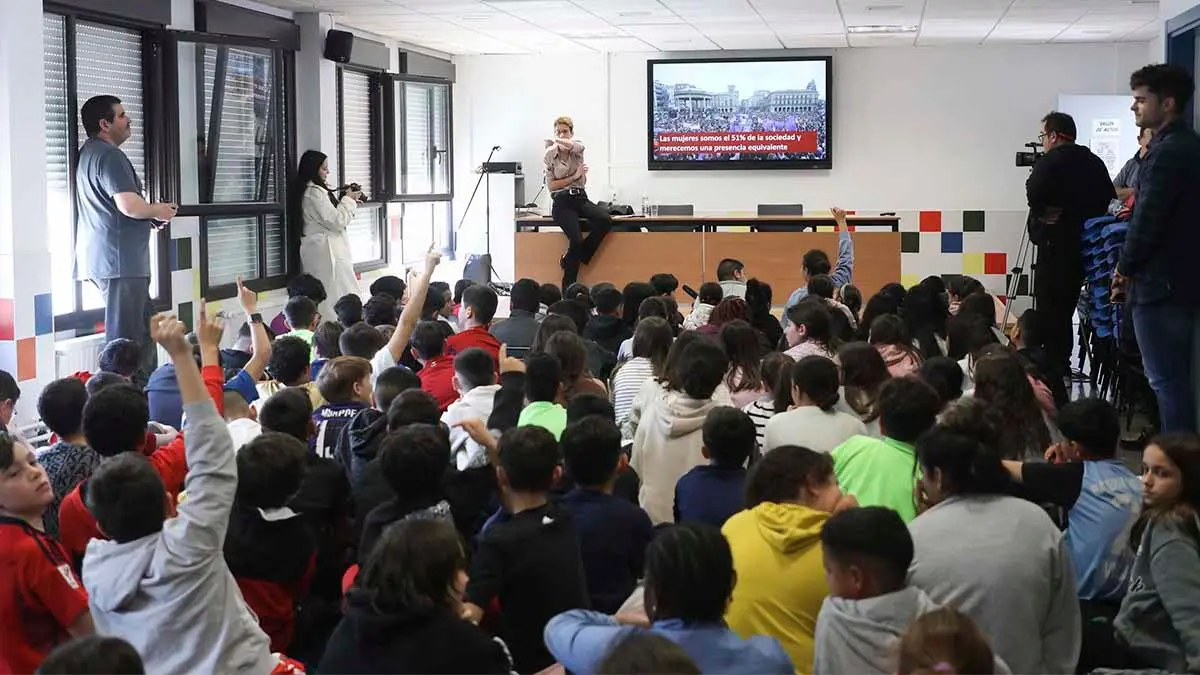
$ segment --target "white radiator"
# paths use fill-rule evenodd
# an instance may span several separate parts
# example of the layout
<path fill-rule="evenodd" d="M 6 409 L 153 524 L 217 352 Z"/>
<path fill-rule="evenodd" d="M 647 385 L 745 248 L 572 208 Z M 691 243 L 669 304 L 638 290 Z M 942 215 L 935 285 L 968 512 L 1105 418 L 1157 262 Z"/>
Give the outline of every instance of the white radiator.
<path fill-rule="evenodd" d="M 97 367 L 98 358 L 106 343 L 104 333 L 98 333 L 93 335 L 59 341 L 55 342 L 56 360 L 56 377 L 64 377 L 78 371 L 94 371 Z"/>

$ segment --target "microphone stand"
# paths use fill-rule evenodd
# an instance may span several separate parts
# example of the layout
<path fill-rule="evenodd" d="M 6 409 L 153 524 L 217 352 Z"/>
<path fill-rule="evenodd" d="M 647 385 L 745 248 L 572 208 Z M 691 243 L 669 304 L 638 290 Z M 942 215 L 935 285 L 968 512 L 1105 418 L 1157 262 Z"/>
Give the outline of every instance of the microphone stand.
<path fill-rule="evenodd" d="M 455 232 L 456 244 L 459 232 L 463 226 L 472 204 L 482 183 L 487 179 L 487 189 L 485 193 L 485 252 L 483 256 L 483 261 L 486 266 L 489 284 L 494 273 L 490 249 L 490 174 L 489 166 L 495 152 L 500 149 L 500 145 L 495 145 L 491 149 L 487 158 L 482 166 L 481 171 Z"/>

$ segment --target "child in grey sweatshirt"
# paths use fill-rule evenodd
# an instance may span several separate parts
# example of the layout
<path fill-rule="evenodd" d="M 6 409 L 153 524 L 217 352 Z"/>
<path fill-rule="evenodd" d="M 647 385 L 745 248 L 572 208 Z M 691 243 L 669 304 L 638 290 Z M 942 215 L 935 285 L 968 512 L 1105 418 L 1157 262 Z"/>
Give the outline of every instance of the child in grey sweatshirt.
<path fill-rule="evenodd" d="M 913 556 L 913 542 L 906 525 L 896 512 L 886 507 L 867 507 L 847 510 L 832 516 L 820 532 L 830 589 L 816 621 L 814 671 L 816 675 L 896 673 L 895 645 L 915 618 L 939 607 L 921 589 L 906 585 L 906 575 Z M 995 673 L 1006 675 L 1011 672 L 1001 659 L 995 657 Z"/>
<path fill-rule="evenodd" d="M 178 507 L 178 516 L 164 523 L 166 493 L 155 471 L 145 459 L 131 452 L 105 461 L 89 482 L 87 504 L 110 541 L 91 540 L 81 569 L 97 633 L 120 637 L 132 644 L 143 658 L 147 673 L 227 673 L 267 675 L 278 661 L 270 652 L 269 640 L 246 605 L 223 556 L 223 546 L 237 486 L 236 460 L 230 435 L 204 386 L 182 323 L 169 314 L 159 314 L 151 320 L 151 335 L 172 356 L 188 421 L 186 456 L 189 469 L 185 482 L 187 497 Z M 217 363 L 221 324 L 201 319 L 198 330 L 204 364 Z"/>
<path fill-rule="evenodd" d="M 1130 583 L 1114 625 L 1117 640 L 1140 666 L 1151 666 L 1171 672 L 1200 672 L 1200 562 L 1200 503 L 1195 503 L 1200 479 L 1200 439 L 1193 434 L 1156 437 L 1145 449 L 1143 457 L 1144 514 L 1133 532 L 1137 549 L 1130 576 Z"/>
<path fill-rule="evenodd" d="M 1072 566 L 1061 533 L 1042 509 L 1027 501 L 1002 494 L 1010 479 L 998 456 L 976 439 L 981 438 L 947 429 L 941 423 L 920 440 L 916 449 L 923 476 L 919 485 L 932 506 L 908 525 L 916 548 L 908 582 L 926 592 L 935 603 L 954 606 L 971 618 L 989 639 L 996 655 L 1003 659 L 1015 673 L 1074 673 L 1081 645 L 1081 621 Z M 968 404 L 982 412 L 978 401 Z"/>

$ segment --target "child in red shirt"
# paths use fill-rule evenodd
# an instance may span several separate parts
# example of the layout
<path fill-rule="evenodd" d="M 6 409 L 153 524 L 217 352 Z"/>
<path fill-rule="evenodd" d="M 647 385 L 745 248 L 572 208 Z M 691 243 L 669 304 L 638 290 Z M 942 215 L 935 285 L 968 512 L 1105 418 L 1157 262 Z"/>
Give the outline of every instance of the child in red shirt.
<path fill-rule="evenodd" d="M 459 353 L 473 347 L 481 348 L 491 356 L 494 362 L 498 363 L 500 343 L 489 331 L 489 326 L 495 315 L 498 305 L 498 297 L 495 291 L 485 285 L 474 285 L 467 288 L 463 294 L 461 307 L 458 312 L 458 320 L 461 331 L 446 340 L 445 355 L 451 359 Z"/>
<path fill-rule="evenodd" d="M 38 463 L 34 451 L 5 432 L 0 435 L 0 587 L 0 673 L 29 673 L 34 671 L 53 648 L 75 636 L 92 634 L 94 630 L 88 607 L 88 597 L 72 568 L 67 553 L 55 539 L 44 532 L 42 514 L 54 497 L 48 478 Z"/>
<path fill-rule="evenodd" d="M 445 412 L 449 405 L 458 400 L 459 395 L 453 384 L 454 372 L 453 357 L 446 354 L 446 336 L 436 321 L 422 321 L 415 327 L 410 341 L 412 352 L 422 367 L 417 374 L 420 380 L 422 389 L 432 395 L 437 402 L 440 411 Z"/>

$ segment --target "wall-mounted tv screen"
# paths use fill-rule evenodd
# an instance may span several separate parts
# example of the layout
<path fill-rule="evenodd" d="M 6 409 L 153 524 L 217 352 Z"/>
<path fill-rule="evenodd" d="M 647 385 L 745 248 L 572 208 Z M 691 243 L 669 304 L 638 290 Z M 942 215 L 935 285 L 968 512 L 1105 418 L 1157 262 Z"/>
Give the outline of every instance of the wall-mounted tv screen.
<path fill-rule="evenodd" d="M 827 56 L 805 57 L 655 60 L 648 61 L 648 169 L 655 170 L 800 169 L 830 169 L 832 165 L 830 122 L 830 87 L 832 80 L 832 58 Z"/>

